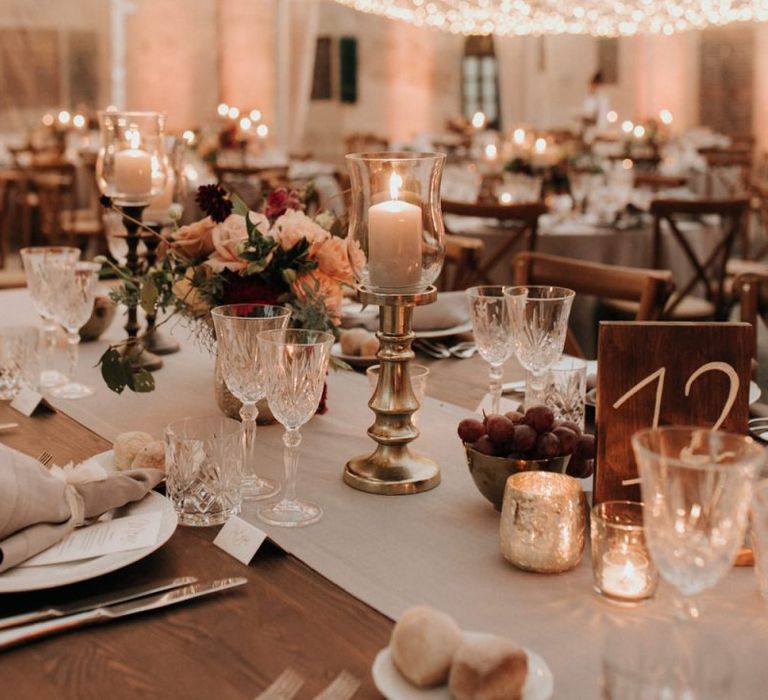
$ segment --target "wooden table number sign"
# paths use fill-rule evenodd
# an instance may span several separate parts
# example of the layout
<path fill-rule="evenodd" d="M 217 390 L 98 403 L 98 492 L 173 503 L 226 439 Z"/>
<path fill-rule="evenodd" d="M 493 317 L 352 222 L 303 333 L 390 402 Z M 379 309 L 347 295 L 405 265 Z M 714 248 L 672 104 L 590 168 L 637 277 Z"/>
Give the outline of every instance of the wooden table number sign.
<path fill-rule="evenodd" d="M 596 431 L 598 443 L 594 490 L 594 503 L 610 500 L 641 500 L 638 474 L 631 446 L 631 436 L 637 431 L 651 426 L 688 425 L 717 428 L 738 433 L 747 433 L 750 369 L 750 325 L 740 323 L 601 322 L 599 335 Z"/>

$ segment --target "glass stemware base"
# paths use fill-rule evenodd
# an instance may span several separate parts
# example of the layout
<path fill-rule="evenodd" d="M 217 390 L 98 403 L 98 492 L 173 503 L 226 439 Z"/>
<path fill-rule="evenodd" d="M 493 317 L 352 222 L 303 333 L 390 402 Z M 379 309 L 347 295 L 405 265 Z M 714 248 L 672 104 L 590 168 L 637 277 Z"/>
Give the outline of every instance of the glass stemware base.
<path fill-rule="evenodd" d="M 42 387 L 56 387 L 67 383 L 68 379 L 67 375 L 57 370 L 50 369 L 44 370 L 40 373 L 39 384 Z"/>
<path fill-rule="evenodd" d="M 66 382 L 68 383 L 50 388 L 50 392 L 55 398 L 72 399 L 79 399 L 88 397 L 94 394 L 94 390 L 92 387 L 76 382 Z"/>
<path fill-rule="evenodd" d="M 257 513 L 259 519 L 269 524 L 285 527 L 303 527 L 314 523 L 320 520 L 323 514 L 322 508 L 314 504 L 297 500 L 289 501 L 285 499 L 271 505 L 260 508 Z"/>
<path fill-rule="evenodd" d="M 243 476 L 242 485 L 242 493 L 243 499 L 254 500 L 261 500 L 273 497 L 279 493 L 281 486 L 277 481 L 253 475 Z"/>

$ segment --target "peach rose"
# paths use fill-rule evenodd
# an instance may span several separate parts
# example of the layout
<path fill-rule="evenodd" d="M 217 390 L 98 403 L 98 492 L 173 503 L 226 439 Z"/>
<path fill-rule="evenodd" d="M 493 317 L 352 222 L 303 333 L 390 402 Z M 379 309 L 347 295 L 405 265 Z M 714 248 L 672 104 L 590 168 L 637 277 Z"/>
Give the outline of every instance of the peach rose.
<path fill-rule="evenodd" d="M 171 247 L 178 254 L 188 260 L 192 261 L 209 256 L 214 250 L 212 232 L 216 225 L 209 216 L 201 220 L 179 228 L 173 235 Z"/>
<path fill-rule="evenodd" d="M 330 238 L 330 233 L 321 227 L 303 213 L 295 210 L 289 210 L 275 221 L 274 230 L 278 241 L 283 250 L 289 250 L 303 239 L 307 239 L 310 245 L 310 255 L 313 255 L 314 250 L 322 243 Z"/>
<path fill-rule="evenodd" d="M 292 285 L 292 290 L 298 299 L 306 300 L 308 295 L 317 295 L 322 296 L 325 306 L 332 318 L 334 325 L 340 324 L 342 301 L 343 297 L 341 285 L 335 280 L 318 269 L 315 269 L 298 277 Z"/>
<path fill-rule="evenodd" d="M 349 261 L 346 243 L 342 238 L 332 237 L 320 245 L 315 255 L 320 271 L 333 278 L 345 283 L 351 284 L 353 281 L 353 276 Z"/>
<path fill-rule="evenodd" d="M 348 236 L 347 241 L 348 242 L 347 249 L 349 262 L 352 270 L 359 275 L 361 274 L 367 262 L 366 257 L 358 241 Z"/>
<path fill-rule="evenodd" d="M 195 269 L 190 267 L 186 271 L 184 277 L 174 282 L 172 289 L 173 293 L 180 301 L 184 306 L 185 312 L 190 314 L 196 318 L 206 315 L 210 309 L 209 305 L 203 298 L 197 287 L 194 286 L 193 282 L 195 275 Z"/>

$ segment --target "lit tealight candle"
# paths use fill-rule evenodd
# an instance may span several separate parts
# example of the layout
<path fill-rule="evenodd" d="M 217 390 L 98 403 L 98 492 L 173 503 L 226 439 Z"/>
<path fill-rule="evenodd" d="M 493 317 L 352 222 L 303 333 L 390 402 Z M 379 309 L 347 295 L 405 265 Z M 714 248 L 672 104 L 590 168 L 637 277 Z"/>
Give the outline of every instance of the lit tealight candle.
<path fill-rule="evenodd" d="M 498 154 L 498 150 L 496 144 L 487 144 L 484 149 L 485 155 L 486 160 L 491 161 L 496 161 Z"/>
<path fill-rule="evenodd" d="M 613 124 L 617 122 L 618 118 L 618 114 L 615 110 L 611 110 L 607 112 L 606 117 L 607 122 Z"/>
<path fill-rule="evenodd" d="M 642 552 L 628 550 L 614 549 L 605 553 L 602 559 L 601 588 L 605 594 L 627 600 L 638 600 L 647 597 L 649 588 L 653 585 L 649 570 L 649 560 Z"/>
<path fill-rule="evenodd" d="M 387 289 L 400 289 L 418 286 L 421 280 L 422 262 L 422 236 L 423 228 L 421 207 L 399 199 L 399 191 L 403 181 L 400 175 L 393 172 L 389 179 L 390 199 L 371 206 L 368 212 L 368 239 L 369 279 L 371 286 Z"/>
<path fill-rule="evenodd" d="M 622 122 L 621 128 L 623 132 L 628 134 L 632 132 L 634 128 L 634 123 L 630 120 L 624 120 L 626 121 Z"/>
<path fill-rule="evenodd" d="M 475 129 L 481 129 L 485 126 L 486 122 L 486 116 L 483 112 L 479 111 L 474 113 L 471 121 L 472 125 Z"/>
<path fill-rule="evenodd" d="M 524 144 L 526 135 L 524 128 L 516 128 L 513 133 L 513 140 L 516 145 L 520 146 Z"/>
<path fill-rule="evenodd" d="M 534 149 L 537 154 L 542 154 L 546 152 L 547 146 L 546 138 L 540 137 L 535 140 Z"/>
<path fill-rule="evenodd" d="M 152 167 L 150 154 L 143 150 L 139 149 L 140 135 L 137 130 L 131 130 L 129 138 L 132 147 L 117 152 L 115 156 L 115 189 L 119 194 L 134 195 L 149 194 L 152 189 Z"/>
<path fill-rule="evenodd" d="M 659 117 L 662 122 L 666 125 L 670 125 L 673 120 L 673 115 L 669 109 L 662 109 L 659 113 Z"/>

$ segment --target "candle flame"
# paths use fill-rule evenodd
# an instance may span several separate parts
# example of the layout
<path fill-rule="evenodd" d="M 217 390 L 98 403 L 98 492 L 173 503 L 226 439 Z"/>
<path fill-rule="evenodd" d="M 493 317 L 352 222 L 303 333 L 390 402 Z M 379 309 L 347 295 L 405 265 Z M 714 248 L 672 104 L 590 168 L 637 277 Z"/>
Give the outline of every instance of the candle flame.
<path fill-rule="evenodd" d="M 525 130 L 521 128 L 517 128 L 514 132 L 513 138 L 515 143 L 519 145 L 523 144 L 525 140 Z"/>
<path fill-rule="evenodd" d="M 546 140 L 542 136 L 536 139 L 534 146 L 536 153 L 545 153 L 547 145 Z"/>
<path fill-rule="evenodd" d="M 633 579 L 635 572 L 635 568 L 631 561 L 626 561 L 622 569 L 622 578 L 626 580 Z"/>
<path fill-rule="evenodd" d="M 398 200 L 399 190 L 403 184 L 403 180 L 402 176 L 395 172 L 393 172 L 390 177 L 389 183 L 390 195 L 392 200 Z"/>

